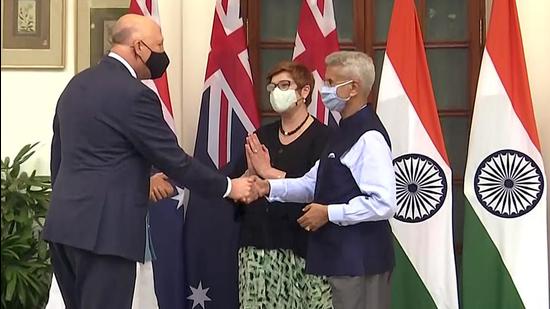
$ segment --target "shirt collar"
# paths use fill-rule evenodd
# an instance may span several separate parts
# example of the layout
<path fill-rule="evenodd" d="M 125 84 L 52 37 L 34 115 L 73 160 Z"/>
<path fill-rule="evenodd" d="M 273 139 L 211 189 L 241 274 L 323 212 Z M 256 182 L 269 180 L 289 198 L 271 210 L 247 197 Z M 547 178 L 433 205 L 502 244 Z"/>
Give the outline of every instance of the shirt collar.
<path fill-rule="evenodd" d="M 134 78 L 137 78 L 137 75 L 135 71 L 125 59 L 119 55 L 114 52 L 110 51 L 112 52 L 109 52 L 108 56 L 113 58 L 117 60 L 123 64 Z"/>

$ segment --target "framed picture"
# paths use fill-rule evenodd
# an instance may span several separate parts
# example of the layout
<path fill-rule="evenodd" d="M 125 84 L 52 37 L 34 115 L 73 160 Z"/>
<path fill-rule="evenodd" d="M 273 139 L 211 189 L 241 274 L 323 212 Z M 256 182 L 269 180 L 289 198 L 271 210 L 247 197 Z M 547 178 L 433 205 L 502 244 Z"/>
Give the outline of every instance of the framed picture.
<path fill-rule="evenodd" d="M 110 39 L 113 26 L 119 17 L 129 12 L 128 11 L 130 0 L 77 0 L 77 33 L 76 37 L 77 43 L 76 54 L 76 72 L 79 72 L 97 63 L 103 55 L 107 54 L 111 47 L 111 43 Z"/>
<path fill-rule="evenodd" d="M 63 68 L 65 59 L 65 0 L 2 0 L 1 19 L 2 24 L 1 39 L 1 68 Z"/>

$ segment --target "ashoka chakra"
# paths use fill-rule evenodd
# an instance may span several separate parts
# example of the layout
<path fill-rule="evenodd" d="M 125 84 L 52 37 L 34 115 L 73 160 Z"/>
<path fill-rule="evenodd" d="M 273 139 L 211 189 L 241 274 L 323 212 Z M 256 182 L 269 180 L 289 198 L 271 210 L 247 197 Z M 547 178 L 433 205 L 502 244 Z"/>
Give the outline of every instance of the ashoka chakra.
<path fill-rule="evenodd" d="M 393 160 L 396 177 L 396 193 L 398 210 L 394 216 L 396 219 L 404 222 L 415 223 L 424 221 L 434 215 L 442 206 L 445 200 L 447 193 L 447 181 L 444 173 L 441 167 L 432 159 L 424 155 L 418 154 L 405 154 Z"/>
<path fill-rule="evenodd" d="M 505 218 L 513 218 L 518 217 L 532 210 L 538 203 L 542 196 L 544 185 L 544 179 L 541 170 L 534 161 L 524 153 L 514 150 L 507 149 L 495 152 L 484 159 L 478 167 L 474 177 L 474 189 L 478 200 L 485 209 L 494 215 Z"/>

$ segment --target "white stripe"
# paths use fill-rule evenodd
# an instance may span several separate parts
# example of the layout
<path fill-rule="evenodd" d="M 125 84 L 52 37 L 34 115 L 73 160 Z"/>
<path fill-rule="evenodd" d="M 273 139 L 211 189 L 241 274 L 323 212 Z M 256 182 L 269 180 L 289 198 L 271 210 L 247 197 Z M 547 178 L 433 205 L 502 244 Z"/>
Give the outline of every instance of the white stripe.
<path fill-rule="evenodd" d="M 389 58 L 386 53 L 384 61 L 379 93 L 377 111 L 390 136 L 394 158 L 409 153 L 417 153 L 422 154 L 432 159 L 443 169 L 447 182 L 447 195 L 442 207 L 430 219 L 417 223 L 406 223 L 392 218 L 391 222 L 392 230 L 433 299 L 438 308 L 458 308 L 458 296 L 454 257 L 452 222 L 452 181 L 451 170 L 433 143 L 417 114 L 399 79 Z"/>
<path fill-rule="evenodd" d="M 336 112 L 332 112 L 327 109 L 322 102 L 320 95 L 320 88 L 324 83 L 324 79 L 320 75 L 316 68 L 312 73 L 315 83 L 315 84 L 312 90 L 311 102 L 308 108 L 308 112 L 315 117 L 319 119 L 321 115 L 317 115 L 317 106 L 323 106 L 323 114 L 324 124 L 328 125 L 329 121 L 329 113 L 332 115 L 337 123 L 340 121 L 341 117 L 340 113 Z"/>
<path fill-rule="evenodd" d="M 526 308 L 548 308 L 548 268 L 546 214 L 547 209 L 546 200 L 547 180 L 541 200 L 534 209 L 522 216 L 511 219 L 500 218 L 490 213 L 479 203 L 474 190 L 474 176 L 478 166 L 487 156 L 499 150 L 506 149 L 513 149 L 521 152 L 532 158 L 542 171 L 544 178 L 543 162 L 540 152 L 532 143 L 523 125 L 517 116 L 489 55 L 485 49 L 480 73 L 470 135 L 469 151 L 465 176 L 465 195 L 496 246 Z"/>
<path fill-rule="evenodd" d="M 223 26 L 225 32 L 228 36 L 232 33 L 238 29 L 243 26 L 243 22 L 240 16 L 240 0 L 227 0 L 227 15 L 223 8 L 221 1 L 216 1 L 215 10 L 219 17 Z"/>
<path fill-rule="evenodd" d="M 151 15 L 147 8 L 145 0 L 136 0 L 136 2 L 140 8 L 141 11 L 144 16 L 150 17 Z"/>
<path fill-rule="evenodd" d="M 294 60 L 304 52 L 306 51 L 305 45 L 304 45 L 302 40 L 301 40 L 299 32 L 297 32 L 296 37 L 295 43 L 295 47 L 293 53 L 292 59 Z"/>
<path fill-rule="evenodd" d="M 227 118 L 227 123 L 226 132 L 227 136 L 226 143 L 226 162 L 222 162 L 222 164 L 225 164 L 229 162 L 231 158 L 231 147 L 232 127 L 232 119 L 233 119 L 232 115 L 232 111 L 229 105 L 228 107 L 228 112 L 226 116 Z"/>
<path fill-rule="evenodd" d="M 317 0 L 308 0 L 307 3 L 312 14 L 313 15 L 317 25 L 324 37 L 327 37 L 331 32 L 336 30 L 336 24 L 335 20 L 332 0 L 327 0 L 324 2 L 323 15 L 321 12 L 317 4 Z"/>
<path fill-rule="evenodd" d="M 248 50 L 246 49 L 243 50 L 243 51 L 238 54 L 238 57 L 248 76 L 251 83 L 253 83 L 253 79 L 252 78 L 250 65 L 249 60 Z"/>
<path fill-rule="evenodd" d="M 242 124 L 247 132 L 253 132 L 255 128 L 224 76 L 221 70 L 216 70 L 209 78 L 205 80 L 204 87 L 205 91 L 210 86 L 210 95 L 208 130 L 208 151 L 209 155 L 218 168 L 219 158 L 218 149 L 219 145 L 220 115 L 220 103 L 222 90 L 228 101 L 228 118 L 234 112 L 240 120 Z M 228 141 L 231 136 L 231 132 L 228 127 Z M 231 160 L 230 155 L 227 160 Z"/>
<path fill-rule="evenodd" d="M 151 261 L 144 264 L 136 262 L 136 275 L 133 298 L 132 303 L 132 309 L 159 309 L 158 303 L 155 292 L 154 285 L 154 281 L 153 266 Z"/>
<path fill-rule="evenodd" d="M 159 99 L 163 114 L 163 117 L 168 125 L 175 134 L 175 124 L 174 119 L 170 112 L 167 108 L 165 103 L 162 98 L 159 94 L 157 87 L 153 80 L 142 80 L 142 83 L 148 86 L 150 89 L 154 91 Z"/>
<path fill-rule="evenodd" d="M 65 309 L 65 305 L 59 288 L 55 274 L 52 274 L 52 279 L 49 294 L 48 302 L 45 309 Z"/>

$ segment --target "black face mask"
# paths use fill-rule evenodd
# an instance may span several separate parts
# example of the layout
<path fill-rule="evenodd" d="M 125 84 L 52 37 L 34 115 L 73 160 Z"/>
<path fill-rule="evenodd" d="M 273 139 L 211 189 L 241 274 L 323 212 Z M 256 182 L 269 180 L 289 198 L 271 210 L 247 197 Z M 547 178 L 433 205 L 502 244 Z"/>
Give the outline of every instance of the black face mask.
<path fill-rule="evenodd" d="M 151 52 L 149 59 L 145 63 L 151 74 L 151 79 L 156 79 L 162 76 L 166 70 L 170 62 L 166 52 L 159 53 L 152 50 L 143 42 L 142 42 Z"/>

